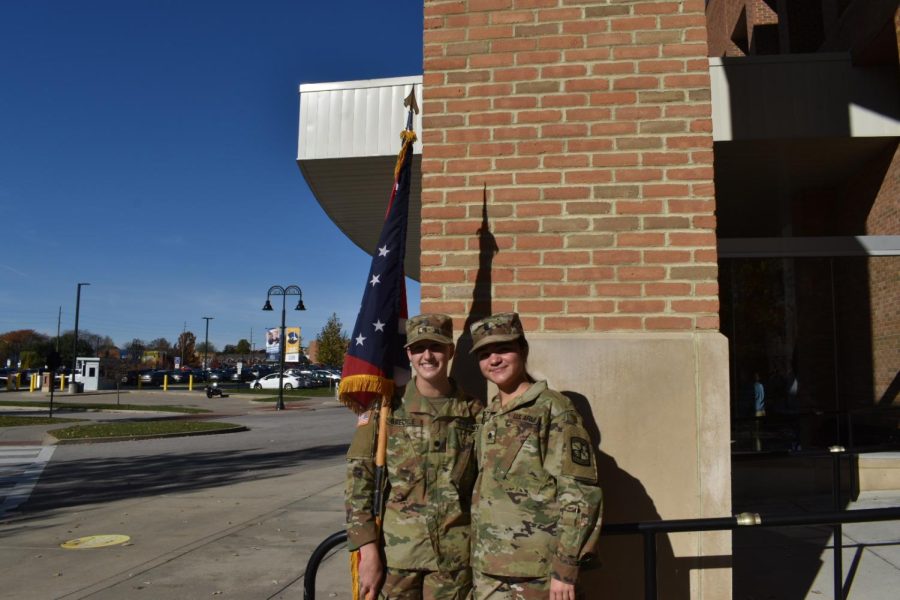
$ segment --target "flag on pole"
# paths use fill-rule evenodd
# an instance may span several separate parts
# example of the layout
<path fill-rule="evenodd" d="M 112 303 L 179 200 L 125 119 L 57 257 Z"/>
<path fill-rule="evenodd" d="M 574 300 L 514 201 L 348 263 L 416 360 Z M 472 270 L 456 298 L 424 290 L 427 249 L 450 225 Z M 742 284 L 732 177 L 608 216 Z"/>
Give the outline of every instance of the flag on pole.
<path fill-rule="evenodd" d="M 412 127 L 412 110 L 411 106 L 406 129 L 401 133 L 402 147 L 398 155 L 394 176 L 394 184 L 377 248 L 373 256 L 358 316 L 345 358 L 339 392 L 340 401 L 358 413 L 366 412 L 379 398 L 391 398 L 396 387 L 404 385 L 410 378 L 410 368 L 404 347 L 406 342 L 405 323 L 408 316 L 405 283 L 404 264 L 413 151 L 413 144 L 417 139 Z"/>

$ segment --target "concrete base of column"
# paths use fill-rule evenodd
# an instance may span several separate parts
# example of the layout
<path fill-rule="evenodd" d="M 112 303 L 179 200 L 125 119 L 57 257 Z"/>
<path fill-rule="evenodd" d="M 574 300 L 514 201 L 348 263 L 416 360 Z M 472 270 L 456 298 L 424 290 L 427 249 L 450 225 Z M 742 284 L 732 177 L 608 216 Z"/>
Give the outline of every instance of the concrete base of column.
<path fill-rule="evenodd" d="M 729 516 L 731 512 L 731 490 L 728 346 L 726 338 L 717 332 L 704 333 L 528 334 L 531 350 L 528 365 L 530 373 L 573 398 L 600 444 L 599 472 L 605 492 L 605 523 Z M 658 588 L 666 599 L 731 599 L 731 534 L 726 532 L 661 535 L 658 540 Z M 643 599 L 642 540 L 637 537 L 603 537 L 598 568 L 585 572 L 582 582 L 605 598 Z"/>

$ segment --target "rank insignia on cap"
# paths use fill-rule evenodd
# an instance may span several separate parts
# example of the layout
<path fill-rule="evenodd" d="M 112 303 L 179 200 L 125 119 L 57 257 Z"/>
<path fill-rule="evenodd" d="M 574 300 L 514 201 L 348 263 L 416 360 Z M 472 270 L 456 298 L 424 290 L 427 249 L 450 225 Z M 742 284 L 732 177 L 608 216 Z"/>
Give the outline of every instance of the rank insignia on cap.
<path fill-rule="evenodd" d="M 572 462 L 578 465 L 585 466 L 591 466 L 591 451 L 588 441 L 578 437 L 572 437 L 570 440 L 570 449 Z"/>

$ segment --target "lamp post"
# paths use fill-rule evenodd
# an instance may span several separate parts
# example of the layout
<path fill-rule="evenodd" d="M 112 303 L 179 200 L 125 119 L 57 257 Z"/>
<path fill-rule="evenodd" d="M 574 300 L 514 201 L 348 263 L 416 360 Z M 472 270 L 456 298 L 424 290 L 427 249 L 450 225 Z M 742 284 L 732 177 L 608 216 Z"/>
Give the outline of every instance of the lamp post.
<path fill-rule="evenodd" d="M 201 317 L 206 320 L 205 334 L 204 351 L 204 360 L 203 365 L 204 371 L 209 371 L 208 360 L 208 341 L 209 321 L 215 318 L 213 317 Z"/>
<path fill-rule="evenodd" d="M 77 284 L 77 286 L 75 320 L 73 350 L 73 360 L 71 378 L 69 386 L 69 393 L 76 393 L 78 389 L 78 385 L 75 380 L 75 376 L 77 361 L 77 351 L 78 333 L 80 306 L 80 295 L 81 287 L 90 285 L 91 284 L 82 282 Z"/>
<path fill-rule="evenodd" d="M 284 410 L 285 408 L 283 397 L 283 384 L 285 353 L 285 337 L 286 297 L 289 295 L 295 295 L 299 296 L 299 300 L 295 310 L 302 311 L 306 309 L 302 299 L 302 291 L 297 285 L 291 285 L 285 288 L 275 285 L 268 289 L 266 302 L 262 310 L 267 311 L 273 310 L 270 300 L 271 295 L 282 295 L 282 305 L 280 330 L 279 351 L 280 358 L 279 365 L 279 393 L 278 400 L 276 404 L 276 410 Z"/>

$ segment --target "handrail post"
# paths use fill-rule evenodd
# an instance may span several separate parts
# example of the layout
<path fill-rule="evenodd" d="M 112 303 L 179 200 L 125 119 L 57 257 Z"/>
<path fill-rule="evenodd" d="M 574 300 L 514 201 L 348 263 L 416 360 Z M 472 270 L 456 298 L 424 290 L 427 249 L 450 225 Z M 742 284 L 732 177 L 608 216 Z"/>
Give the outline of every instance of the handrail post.
<path fill-rule="evenodd" d="M 347 535 L 346 531 L 342 530 L 332 534 L 328 537 L 315 548 L 308 561 L 304 575 L 304 600 L 315 600 L 315 586 L 317 573 L 319 565 L 323 558 L 334 548 L 347 541 Z"/>
<path fill-rule="evenodd" d="M 657 600 L 657 555 L 656 532 L 651 530 L 642 531 L 644 543 L 644 576 L 645 600 Z"/>
<path fill-rule="evenodd" d="M 834 592 L 833 597 L 837 600 L 844 600 L 843 587 L 842 546 L 842 524 L 839 522 L 833 525 L 833 564 Z M 840 463 L 841 455 L 845 450 L 843 446 L 836 445 L 829 447 L 829 451 L 832 455 L 833 485 L 833 507 L 836 512 L 841 512 L 841 465 Z"/>

